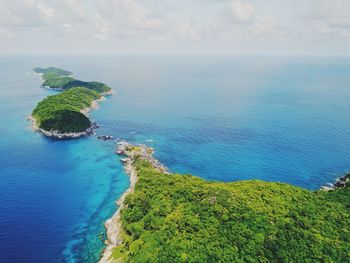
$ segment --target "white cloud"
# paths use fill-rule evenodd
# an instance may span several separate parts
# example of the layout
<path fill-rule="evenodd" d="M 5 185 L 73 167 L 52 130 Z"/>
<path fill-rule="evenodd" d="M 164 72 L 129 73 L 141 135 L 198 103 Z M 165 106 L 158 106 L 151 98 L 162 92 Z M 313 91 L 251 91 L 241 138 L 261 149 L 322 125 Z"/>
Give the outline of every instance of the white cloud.
<path fill-rule="evenodd" d="M 301 0 L 294 0 L 294 4 L 296 12 L 298 18 L 300 18 L 304 26 L 304 30 L 306 26 L 316 34 L 314 35 L 320 34 L 320 35 L 332 33 L 339 33 L 339 36 L 344 36 L 344 31 L 350 30 L 350 1 L 346 0 L 305 0 L 302 5 L 299 1 Z"/>
<path fill-rule="evenodd" d="M 292 48 L 297 46 L 299 50 L 304 50 L 304 53 L 321 54 L 350 54 L 347 47 L 350 43 L 350 1 L 346 0 L 292 0 L 291 5 L 282 11 L 286 12 L 287 8 L 289 8 L 291 17 L 284 25 L 285 32 L 281 31 L 282 35 L 281 36 L 285 41 L 285 45 Z"/>
<path fill-rule="evenodd" d="M 4 1 L 0 1 L 0 27 L 6 28 L 15 27 L 27 27 L 38 26 L 41 22 L 40 23 L 41 18 L 38 16 L 36 8 L 32 1 L 26 1 L 22 3 L 18 1 L 2 0 Z"/>
<path fill-rule="evenodd" d="M 0 37 L 1 35 L 0 40 L 1 38 L 1 37 L 5 39 L 14 39 L 15 37 L 15 33 L 14 35 L 11 31 L 4 28 L 0 28 Z"/>
<path fill-rule="evenodd" d="M 181 39 L 196 40 L 197 40 L 201 39 L 202 35 L 200 31 L 198 26 L 192 21 L 188 20 L 186 21 L 182 20 L 178 20 L 175 22 L 174 29 L 175 27 L 176 36 Z"/>
<path fill-rule="evenodd" d="M 255 11 L 255 6 L 252 4 L 245 1 L 239 0 L 232 0 L 229 4 L 229 9 L 232 16 L 235 21 L 239 23 L 247 23 L 251 21 L 253 17 L 253 15 Z"/>
<path fill-rule="evenodd" d="M 250 26 L 248 30 L 250 34 L 254 37 L 256 37 L 262 39 L 278 39 L 280 40 L 286 37 L 287 33 L 287 29 L 280 23 L 277 20 L 273 15 L 268 15 L 264 16 L 259 16 L 255 19 L 254 23 Z"/>
<path fill-rule="evenodd" d="M 62 33 L 61 30 L 65 30 L 66 33 L 74 34 L 75 37 L 94 37 L 104 40 L 112 36 L 135 36 L 159 29 L 162 25 L 162 20 L 159 18 L 148 9 L 137 3 L 136 0 L 115 0 L 95 1 L 89 2 L 82 0 L 55 0 L 48 2 L 37 0 L 28 0 L 19 5 L 17 1 L 9 0 L 2 0 L 0 4 L 0 26 L 7 27 L 34 27 L 38 28 L 44 32 L 49 32 L 53 35 L 57 34 L 61 37 Z"/>
<path fill-rule="evenodd" d="M 332 42 L 333 46 L 346 48 L 350 41 L 350 0 L 268 0 L 264 1 L 254 0 L 192 0 L 179 3 L 169 0 L 157 1 L 151 0 L 0 0 L 0 50 L 27 49 L 31 48 L 39 50 L 51 46 L 52 50 L 60 49 L 64 51 L 73 45 L 99 51 L 102 45 L 110 50 L 118 50 L 122 47 L 133 52 L 133 48 L 158 50 L 161 42 L 162 49 L 190 51 L 204 50 L 215 51 L 245 50 L 247 43 L 253 47 L 262 43 L 268 46 L 275 45 L 283 40 L 289 48 L 296 43 L 308 43 L 311 51 L 318 48 L 322 49 L 328 42 Z M 25 47 L 20 46 L 24 41 L 29 44 Z"/>
<path fill-rule="evenodd" d="M 287 27 L 272 14 L 263 12 L 250 2 L 242 0 L 231 0 L 227 3 L 229 12 L 228 13 L 224 11 L 218 24 L 220 28 L 226 27 L 226 30 L 222 31 L 223 35 L 227 38 L 233 37 L 237 40 L 261 39 L 273 39 L 278 40 L 286 38 Z M 230 35 L 226 33 L 231 31 Z"/>
<path fill-rule="evenodd" d="M 311 19 L 322 20 L 326 19 L 327 20 L 349 18 L 350 12 L 350 2 L 347 0 L 310 0 L 306 1 L 309 3 L 309 8 L 308 12 Z"/>
<path fill-rule="evenodd" d="M 38 12 L 39 14 L 44 16 L 45 17 L 49 18 L 53 16 L 55 12 L 56 11 L 52 8 L 40 2 L 37 5 Z"/>
<path fill-rule="evenodd" d="M 158 29 L 162 26 L 162 20 L 153 12 L 140 4 L 134 0 L 120 0 L 116 1 L 110 0 L 105 1 L 100 1 L 96 3 L 96 7 L 99 11 L 99 19 L 104 21 L 114 27 L 114 29 L 125 30 L 146 31 L 150 31 Z"/>

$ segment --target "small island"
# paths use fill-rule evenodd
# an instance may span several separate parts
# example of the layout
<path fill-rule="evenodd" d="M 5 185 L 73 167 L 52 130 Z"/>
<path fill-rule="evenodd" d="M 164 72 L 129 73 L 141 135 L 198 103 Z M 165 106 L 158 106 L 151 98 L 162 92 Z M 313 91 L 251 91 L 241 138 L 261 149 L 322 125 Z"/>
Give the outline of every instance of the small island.
<path fill-rule="evenodd" d="M 73 74 L 72 72 L 58 68 L 54 67 L 50 67 L 46 68 L 36 67 L 38 68 L 34 68 L 33 71 L 39 74 L 55 74 L 59 76 L 72 76 Z"/>
<path fill-rule="evenodd" d="M 88 82 L 76 79 L 72 77 L 73 73 L 62 69 L 53 67 L 47 68 L 34 68 L 33 71 L 37 73 L 42 74 L 43 83 L 42 85 L 43 87 L 55 90 L 62 91 L 72 88 L 77 87 L 82 87 L 93 90 L 100 93 L 110 93 L 112 88 L 103 83 L 92 81 Z"/>
<path fill-rule="evenodd" d="M 88 135 L 93 133 L 96 124 L 91 121 L 87 115 L 89 111 L 97 107 L 99 101 L 104 99 L 104 96 L 111 94 L 111 88 L 105 84 L 97 82 L 87 82 L 74 79 L 71 72 L 58 68 L 50 67 L 48 68 L 36 68 L 33 70 L 37 73 L 42 74 L 43 86 L 54 90 L 63 91 L 57 95 L 49 96 L 40 102 L 33 111 L 30 117 L 33 123 L 33 127 L 49 137 L 54 137 L 58 139 L 75 138 Z"/>
<path fill-rule="evenodd" d="M 108 240 L 106 242 L 107 246 L 101 258 L 100 263 L 113 262 L 348 262 L 350 255 L 350 173 L 338 180 L 346 182 L 328 191 L 311 191 L 283 183 L 268 182 L 253 180 L 228 183 L 207 181 L 195 176 L 170 173 L 168 169 L 153 157 L 153 149 L 143 145 L 133 145 L 126 142 L 119 142 L 116 153 L 122 156 L 121 161 L 130 177 L 130 187 L 117 203 L 120 207 L 114 216 L 106 222 Z"/>

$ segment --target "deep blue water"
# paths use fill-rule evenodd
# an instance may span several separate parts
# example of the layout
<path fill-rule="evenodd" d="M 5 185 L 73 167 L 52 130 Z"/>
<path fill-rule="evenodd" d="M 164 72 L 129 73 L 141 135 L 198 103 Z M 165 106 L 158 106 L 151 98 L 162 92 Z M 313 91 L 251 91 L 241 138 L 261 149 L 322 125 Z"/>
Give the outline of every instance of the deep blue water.
<path fill-rule="evenodd" d="M 103 126 L 98 130 L 98 134 L 107 134 L 139 143 L 145 143 L 156 148 L 156 156 L 174 172 L 195 174 L 209 180 L 232 181 L 246 179 L 256 179 L 285 182 L 310 189 L 316 189 L 326 182 L 333 182 L 335 178 L 350 169 L 350 59 L 327 58 L 249 57 L 155 57 L 145 56 L 77 57 L 23 57 L 0 57 L 0 262 L 95 262 L 104 246 L 99 234 L 104 231 L 103 223 L 116 209 L 114 201 L 128 187 L 128 177 L 124 174 L 117 157 L 113 154 L 115 142 L 101 142 L 94 137 L 68 141 L 53 141 L 33 132 L 26 118 L 39 100 L 54 92 L 40 88 L 40 78 L 31 72 L 31 68 L 38 66 L 58 66 L 73 71 L 79 79 L 101 81 L 111 85 L 117 94 L 108 98 L 91 116 Z"/>

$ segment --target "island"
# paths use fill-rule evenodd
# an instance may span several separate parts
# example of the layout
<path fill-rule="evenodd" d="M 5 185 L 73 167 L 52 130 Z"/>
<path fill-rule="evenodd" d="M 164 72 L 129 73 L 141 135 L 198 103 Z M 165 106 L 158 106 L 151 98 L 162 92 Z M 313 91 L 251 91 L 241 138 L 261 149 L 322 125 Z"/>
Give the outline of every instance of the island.
<path fill-rule="evenodd" d="M 78 80 L 72 77 L 74 75 L 70 72 L 59 68 L 52 67 L 47 68 L 34 68 L 33 71 L 37 73 L 42 74 L 42 78 L 43 82 L 42 86 L 51 89 L 61 91 L 76 87 L 82 87 L 96 91 L 102 93 L 110 93 L 111 91 L 110 87 L 103 83 L 93 81 L 85 82 L 87 81 Z"/>
<path fill-rule="evenodd" d="M 277 262 L 349 262 L 350 254 L 350 173 L 343 176 L 331 189 L 311 191 L 283 183 L 267 182 L 257 180 L 241 181 L 228 183 L 207 181 L 196 176 L 172 173 L 153 156 L 153 149 L 143 145 L 135 145 L 125 142 L 119 142 L 116 152 L 122 156 L 121 161 L 130 177 L 130 187 L 117 202 L 119 208 L 113 217 L 105 223 L 107 231 L 106 247 L 99 262 Z"/>
<path fill-rule="evenodd" d="M 38 68 L 34 68 L 33 71 L 39 74 L 55 74 L 59 76 L 72 76 L 73 74 L 72 72 L 58 68 L 54 67 L 50 67 L 46 68 L 36 67 Z"/>
<path fill-rule="evenodd" d="M 37 73 L 42 74 L 43 84 L 45 87 L 62 92 L 56 95 L 49 96 L 37 104 L 30 117 L 33 124 L 33 128 L 41 132 L 48 137 L 53 137 L 58 139 L 73 138 L 77 138 L 88 135 L 93 133 L 95 128 L 97 127 L 95 123 L 90 120 L 87 113 L 98 106 L 98 102 L 104 99 L 104 96 L 111 94 L 111 88 L 105 84 L 98 82 L 87 82 L 74 79 L 71 72 L 63 69 L 52 67 L 48 68 L 38 68 L 32 69 Z"/>

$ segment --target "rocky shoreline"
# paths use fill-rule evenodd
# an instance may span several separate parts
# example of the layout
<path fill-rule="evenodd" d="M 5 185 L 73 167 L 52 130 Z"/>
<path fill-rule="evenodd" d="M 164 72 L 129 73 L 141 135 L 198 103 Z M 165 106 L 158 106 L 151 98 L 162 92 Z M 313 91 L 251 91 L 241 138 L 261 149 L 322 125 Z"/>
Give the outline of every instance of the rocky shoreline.
<path fill-rule="evenodd" d="M 349 172 L 344 175 L 344 176 L 337 178 L 335 183 L 329 183 L 325 185 L 320 188 L 321 191 L 333 191 L 340 188 L 349 187 L 350 185 L 350 172 Z"/>
<path fill-rule="evenodd" d="M 73 139 L 88 136 L 94 134 L 94 130 L 98 127 L 97 123 L 90 120 L 91 122 L 91 126 L 84 131 L 80 132 L 62 133 L 61 133 L 57 131 L 48 131 L 41 128 L 39 128 L 35 119 L 31 114 L 28 118 L 32 123 L 32 129 L 40 132 L 44 135 L 48 137 L 59 139 Z M 103 95 L 101 98 L 93 101 L 90 107 L 88 107 L 80 111 L 83 114 L 88 117 L 88 113 L 95 109 L 97 109 L 99 104 L 98 103 L 106 99 Z"/>
<path fill-rule="evenodd" d="M 55 138 L 60 140 L 65 139 L 74 139 L 91 135 L 95 133 L 94 131 L 99 127 L 97 123 L 96 122 L 92 122 L 90 118 L 91 124 L 91 126 L 84 131 L 80 132 L 62 133 L 61 133 L 57 131 L 48 131 L 41 128 L 39 128 L 35 119 L 31 114 L 28 118 L 32 123 L 32 129 L 40 132 L 44 135 L 48 137 Z M 99 103 L 105 100 L 105 96 L 108 96 L 113 94 L 112 90 L 111 92 L 106 92 L 101 94 L 101 98 L 96 100 L 92 101 L 91 106 L 81 110 L 80 112 L 86 116 L 89 117 L 88 114 L 93 110 L 98 109 L 99 105 Z"/>
<path fill-rule="evenodd" d="M 116 153 L 121 156 L 120 160 L 124 165 L 125 172 L 129 175 L 130 179 L 130 186 L 116 202 L 116 205 L 120 207 L 113 216 L 105 222 L 105 226 L 107 234 L 107 238 L 105 241 L 106 247 L 101 255 L 99 263 L 110 263 L 114 261 L 111 258 L 113 251 L 113 249 L 123 242 L 120 235 L 122 227 L 120 213 L 124 206 L 124 202 L 125 198 L 128 194 L 133 192 L 138 179 L 137 175 L 137 171 L 133 165 L 135 158 L 140 158 L 147 161 L 157 170 L 163 173 L 170 174 L 169 169 L 153 157 L 154 149 L 143 144 L 139 145 L 134 145 L 125 141 L 122 141 L 117 143 Z"/>
<path fill-rule="evenodd" d="M 28 118 L 32 123 L 32 128 L 33 130 L 41 132 L 45 136 L 61 140 L 64 139 L 73 139 L 88 136 L 94 134 L 95 134 L 95 129 L 99 127 L 96 122 L 91 121 L 91 120 L 88 115 L 92 110 L 97 109 L 98 109 L 99 105 L 99 102 L 104 101 L 106 96 L 108 96 L 114 94 L 113 90 L 109 90 L 100 94 L 101 96 L 102 97 L 93 101 L 92 102 L 90 106 L 79 111 L 83 114 L 90 120 L 91 124 L 86 130 L 79 132 L 74 132 L 62 133 L 58 131 L 52 130 L 49 131 L 44 129 L 40 128 L 35 119 L 31 114 Z M 47 89 L 57 91 L 64 91 L 64 89 L 58 88 L 53 88 L 49 86 L 40 85 L 42 86 L 40 87 Z M 42 82 L 44 82 L 43 75 L 43 73 L 36 73 L 34 70 L 35 74 L 39 75 Z M 73 77 L 72 73 L 69 77 Z"/>
<path fill-rule="evenodd" d="M 32 129 L 35 131 L 37 131 L 48 137 L 55 138 L 60 140 L 65 139 L 73 139 L 82 137 L 94 134 L 94 130 L 99 127 L 98 126 L 97 123 L 93 122 L 92 123 L 91 127 L 82 132 L 70 133 L 60 133 L 57 131 L 48 131 L 38 127 L 38 126 L 35 119 L 31 114 L 28 118 L 28 120 L 32 122 Z"/>

